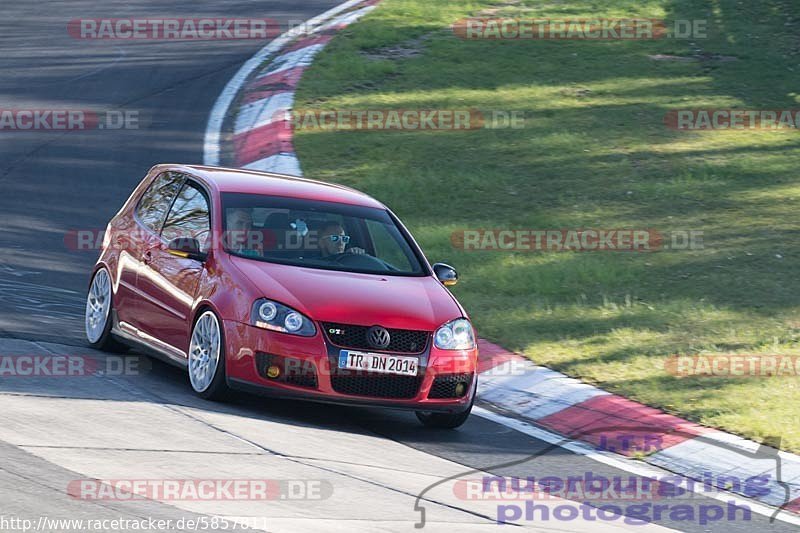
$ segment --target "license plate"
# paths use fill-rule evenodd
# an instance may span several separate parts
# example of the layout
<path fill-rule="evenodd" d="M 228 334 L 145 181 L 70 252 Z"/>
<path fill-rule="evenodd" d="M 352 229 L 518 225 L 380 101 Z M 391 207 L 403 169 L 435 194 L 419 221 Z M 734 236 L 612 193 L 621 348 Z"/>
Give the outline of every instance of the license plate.
<path fill-rule="evenodd" d="M 358 370 L 380 373 L 394 374 L 410 376 L 416 376 L 418 373 L 418 358 L 414 357 L 390 355 L 346 350 L 341 350 L 339 355 L 338 366 L 341 369 Z"/>

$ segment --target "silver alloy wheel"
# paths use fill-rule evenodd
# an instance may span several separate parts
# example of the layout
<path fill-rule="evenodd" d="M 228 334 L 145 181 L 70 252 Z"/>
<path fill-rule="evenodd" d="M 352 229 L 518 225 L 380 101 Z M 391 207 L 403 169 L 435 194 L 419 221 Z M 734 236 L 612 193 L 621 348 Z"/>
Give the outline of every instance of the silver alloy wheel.
<path fill-rule="evenodd" d="M 220 326 L 215 314 L 210 311 L 206 311 L 198 319 L 193 330 L 188 357 L 188 366 L 191 385 L 196 392 L 203 392 L 211 385 L 217 370 L 220 352 Z"/>
<path fill-rule="evenodd" d="M 85 333 L 90 343 L 96 343 L 103 335 L 110 312 L 111 302 L 111 287 L 109 275 L 105 268 L 101 268 L 96 274 L 92 281 L 87 297 L 85 315 Z"/>

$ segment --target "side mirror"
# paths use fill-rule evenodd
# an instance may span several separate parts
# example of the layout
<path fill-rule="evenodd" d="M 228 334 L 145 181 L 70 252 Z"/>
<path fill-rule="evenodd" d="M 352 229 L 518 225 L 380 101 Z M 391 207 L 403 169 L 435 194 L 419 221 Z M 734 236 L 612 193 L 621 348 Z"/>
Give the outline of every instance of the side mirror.
<path fill-rule="evenodd" d="M 438 280 L 446 286 L 453 286 L 457 284 L 459 278 L 456 270 L 452 267 L 444 263 L 437 263 L 432 266 Z"/>
<path fill-rule="evenodd" d="M 196 238 L 178 237 L 169 242 L 167 249 L 168 253 L 179 257 L 192 259 L 203 263 L 207 257 L 207 253 L 201 252 L 199 242 Z"/>

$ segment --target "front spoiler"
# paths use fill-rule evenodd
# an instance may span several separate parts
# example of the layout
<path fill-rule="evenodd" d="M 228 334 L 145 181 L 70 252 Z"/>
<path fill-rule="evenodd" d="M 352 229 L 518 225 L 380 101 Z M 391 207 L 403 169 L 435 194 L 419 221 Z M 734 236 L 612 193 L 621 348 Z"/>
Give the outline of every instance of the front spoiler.
<path fill-rule="evenodd" d="M 355 397 L 351 398 L 344 396 L 330 396 L 314 392 L 291 391 L 262 385 L 234 378 L 228 378 L 227 383 L 230 388 L 256 395 L 273 398 L 308 401 L 327 404 L 386 408 L 407 411 L 418 411 L 457 414 L 468 410 L 471 403 L 445 406 L 424 404 L 402 403 L 395 401 L 385 401 L 379 398 L 374 399 Z"/>

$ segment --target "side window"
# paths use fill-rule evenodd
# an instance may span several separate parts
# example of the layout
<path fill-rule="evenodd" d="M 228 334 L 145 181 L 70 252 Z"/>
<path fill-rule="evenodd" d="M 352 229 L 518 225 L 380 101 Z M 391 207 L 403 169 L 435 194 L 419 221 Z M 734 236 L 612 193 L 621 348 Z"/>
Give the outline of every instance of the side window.
<path fill-rule="evenodd" d="M 400 270 L 408 271 L 413 269 L 412 265 L 404 254 L 402 246 L 398 246 L 398 242 L 402 242 L 402 236 L 394 226 L 390 226 L 381 222 L 373 220 L 366 220 L 366 225 L 375 250 L 375 256 Z"/>
<path fill-rule="evenodd" d="M 151 184 L 142 196 L 136 209 L 136 214 L 144 225 L 156 232 L 160 230 L 168 209 L 183 180 L 183 176 L 173 172 L 166 172 L 159 175 Z"/>
<path fill-rule="evenodd" d="M 194 238 L 199 241 L 201 250 L 205 250 L 208 248 L 210 232 L 210 213 L 208 201 L 205 195 L 198 186 L 190 182 L 186 182 L 178 194 L 168 215 L 161 234 L 163 239 L 170 241 L 176 238 Z"/>

